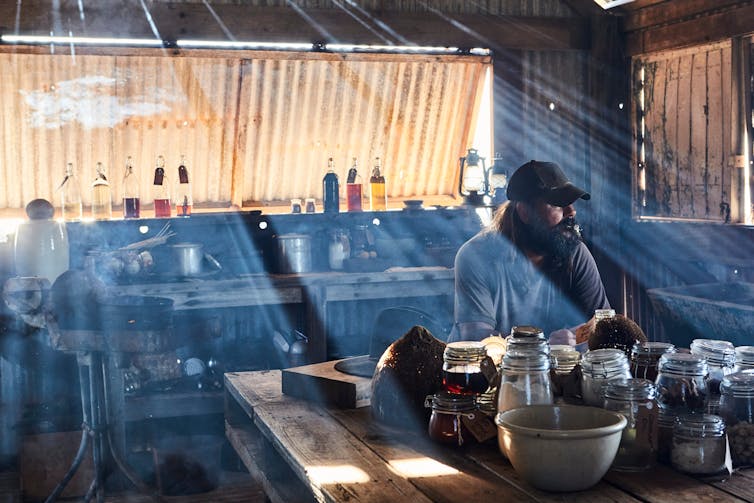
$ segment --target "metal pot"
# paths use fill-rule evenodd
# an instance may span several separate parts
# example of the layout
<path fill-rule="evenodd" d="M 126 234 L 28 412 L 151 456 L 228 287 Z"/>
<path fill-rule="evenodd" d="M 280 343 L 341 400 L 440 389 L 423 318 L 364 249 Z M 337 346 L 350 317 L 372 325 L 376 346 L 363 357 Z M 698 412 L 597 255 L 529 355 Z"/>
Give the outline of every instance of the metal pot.
<path fill-rule="evenodd" d="M 286 234 L 277 236 L 277 259 L 279 272 L 286 274 L 311 272 L 311 240 L 310 236 L 301 234 Z"/>
<path fill-rule="evenodd" d="M 181 276 L 195 276 L 202 273 L 202 263 L 204 255 L 203 250 L 203 245 L 200 243 L 179 243 L 171 246 L 173 253 L 174 264 L 176 273 Z"/>

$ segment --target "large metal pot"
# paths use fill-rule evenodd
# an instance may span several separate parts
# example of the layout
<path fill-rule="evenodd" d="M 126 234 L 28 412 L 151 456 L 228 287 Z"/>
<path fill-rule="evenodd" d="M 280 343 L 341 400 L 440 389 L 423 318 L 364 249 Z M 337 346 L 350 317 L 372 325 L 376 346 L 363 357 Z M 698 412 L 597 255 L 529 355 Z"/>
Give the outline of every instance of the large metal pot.
<path fill-rule="evenodd" d="M 203 259 L 204 255 L 203 250 L 203 245 L 200 243 L 179 243 L 172 246 L 175 269 L 176 273 L 180 276 L 195 276 L 202 273 Z"/>
<path fill-rule="evenodd" d="M 311 240 L 310 236 L 302 234 L 285 234 L 277 236 L 277 260 L 279 272 L 285 274 L 311 272 Z"/>

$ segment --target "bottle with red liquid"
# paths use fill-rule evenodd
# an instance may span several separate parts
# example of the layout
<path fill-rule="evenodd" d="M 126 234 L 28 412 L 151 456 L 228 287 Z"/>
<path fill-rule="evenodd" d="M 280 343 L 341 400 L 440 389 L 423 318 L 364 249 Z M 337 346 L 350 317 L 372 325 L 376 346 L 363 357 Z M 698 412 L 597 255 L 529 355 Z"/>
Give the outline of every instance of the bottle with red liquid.
<path fill-rule="evenodd" d="M 138 179 L 133 170 L 132 158 L 129 156 L 126 163 L 126 170 L 123 181 L 123 216 L 125 219 L 140 218 L 140 202 L 139 191 L 140 187 Z"/>
<path fill-rule="evenodd" d="M 362 211 L 362 187 L 361 178 L 358 174 L 358 168 L 357 159 L 353 157 L 353 162 L 352 166 L 349 170 L 347 177 L 346 193 L 347 211 L 351 212 Z"/>
<path fill-rule="evenodd" d="M 192 200 L 192 193 L 188 170 L 185 161 L 185 156 L 181 156 L 181 161 L 178 170 L 178 183 L 174 199 L 176 210 L 176 216 L 183 217 L 187 217 L 191 215 L 193 201 Z"/>
<path fill-rule="evenodd" d="M 164 163 L 165 165 L 164 157 L 160 155 L 157 159 L 157 164 L 155 169 L 152 190 L 155 218 L 171 217 L 171 202 L 168 187 L 169 187 L 168 180 L 165 174 Z"/>
<path fill-rule="evenodd" d="M 477 341 L 460 341 L 447 344 L 443 355 L 442 385 L 444 390 L 454 394 L 470 395 L 484 393 L 489 387 L 489 383 L 481 368 L 481 362 L 487 355 L 484 343 Z"/>

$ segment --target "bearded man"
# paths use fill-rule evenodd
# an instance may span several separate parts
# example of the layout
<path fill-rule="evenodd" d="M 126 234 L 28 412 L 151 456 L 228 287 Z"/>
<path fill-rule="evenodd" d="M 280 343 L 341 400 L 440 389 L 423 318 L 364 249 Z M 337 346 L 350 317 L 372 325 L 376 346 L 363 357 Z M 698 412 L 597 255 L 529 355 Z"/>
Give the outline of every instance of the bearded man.
<path fill-rule="evenodd" d="M 507 335 L 512 327 L 518 325 L 532 325 L 542 328 L 552 344 L 575 344 L 575 328 L 590 319 L 596 310 L 610 307 L 595 261 L 582 239 L 575 219 L 576 211 L 573 205 L 578 199 L 589 200 L 590 194 L 571 183 L 556 163 L 532 160 L 518 168 L 510 178 L 507 190 L 508 202 L 499 208 L 490 224 L 459 248 L 455 261 L 455 325 L 449 340 L 481 340 L 493 334 Z"/>

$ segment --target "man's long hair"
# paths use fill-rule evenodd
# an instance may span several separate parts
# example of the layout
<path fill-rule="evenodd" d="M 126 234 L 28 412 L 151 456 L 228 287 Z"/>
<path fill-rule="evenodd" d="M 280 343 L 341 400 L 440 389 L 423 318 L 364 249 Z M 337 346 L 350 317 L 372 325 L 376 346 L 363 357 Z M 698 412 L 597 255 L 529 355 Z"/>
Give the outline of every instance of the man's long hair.
<path fill-rule="evenodd" d="M 517 212 L 513 201 L 507 201 L 498 208 L 486 230 L 489 232 L 498 233 L 506 238 L 514 245 L 518 248 L 523 251 L 526 245 L 525 238 L 525 234 L 522 230 L 524 224 Z"/>

